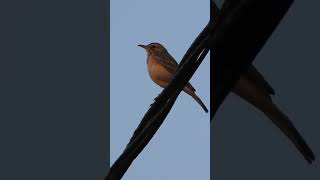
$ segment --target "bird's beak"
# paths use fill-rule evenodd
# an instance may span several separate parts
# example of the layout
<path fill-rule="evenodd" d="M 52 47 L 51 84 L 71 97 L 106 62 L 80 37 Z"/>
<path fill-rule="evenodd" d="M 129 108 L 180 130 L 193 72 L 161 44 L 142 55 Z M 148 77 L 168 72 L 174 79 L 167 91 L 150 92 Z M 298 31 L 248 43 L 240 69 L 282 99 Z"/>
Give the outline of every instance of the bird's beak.
<path fill-rule="evenodd" d="M 138 45 L 138 46 L 144 48 L 145 50 L 147 46 L 145 45 Z"/>

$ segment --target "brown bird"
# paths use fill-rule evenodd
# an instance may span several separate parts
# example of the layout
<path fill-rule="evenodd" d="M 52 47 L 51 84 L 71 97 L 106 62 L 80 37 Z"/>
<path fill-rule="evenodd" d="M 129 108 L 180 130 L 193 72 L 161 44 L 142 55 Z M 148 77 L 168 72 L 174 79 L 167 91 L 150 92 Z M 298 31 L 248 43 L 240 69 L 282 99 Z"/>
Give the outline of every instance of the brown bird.
<path fill-rule="evenodd" d="M 175 74 L 178 67 L 178 63 L 175 60 L 169 53 L 164 46 L 163 46 L 159 43 L 151 43 L 148 45 L 137 45 L 143 48 L 147 51 L 147 68 L 151 79 L 157 84 L 161 87 L 164 88 L 169 85 Z M 190 95 L 203 109 L 207 114 L 208 110 L 204 104 L 201 100 L 195 93 L 195 88 L 189 83 L 184 87 L 183 91 Z"/>
<path fill-rule="evenodd" d="M 290 140 L 304 157 L 308 163 L 312 163 L 315 159 L 314 153 L 312 151 L 303 138 L 294 126 L 290 119 L 272 102 L 271 94 L 272 95 L 275 93 L 273 89 L 267 81 L 263 77 L 255 68 L 254 66 L 251 66 L 246 74 L 244 74 L 236 84 L 233 90 L 233 92 L 253 105 L 264 113 Z"/>

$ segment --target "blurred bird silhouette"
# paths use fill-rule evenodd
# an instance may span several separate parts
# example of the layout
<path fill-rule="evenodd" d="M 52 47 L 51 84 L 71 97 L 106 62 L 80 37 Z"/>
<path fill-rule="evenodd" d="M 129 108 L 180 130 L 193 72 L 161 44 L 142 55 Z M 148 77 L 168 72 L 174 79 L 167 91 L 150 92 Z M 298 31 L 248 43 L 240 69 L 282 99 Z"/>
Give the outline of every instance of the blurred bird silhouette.
<path fill-rule="evenodd" d="M 159 43 L 151 43 L 148 45 L 137 45 L 143 48 L 147 51 L 147 68 L 151 79 L 157 84 L 161 87 L 164 88 L 169 85 L 175 74 L 178 67 L 178 63 L 175 60 L 169 53 L 164 46 L 163 46 Z M 200 98 L 196 95 L 195 91 L 196 91 L 194 87 L 189 83 L 187 83 L 187 84 L 183 89 L 183 91 L 190 95 L 203 109 L 207 114 L 208 110 Z"/>
<path fill-rule="evenodd" d="M 263 112 L 275 125 L 284 133 L 295 146 L 302 155 L 303 155 L 307 162 L 311 164 L 315 160 L 315 156 L 311 149 L 307 144 L 304 139 L 297 130 L 291 121 L 273 102 L 271 96 L 275 94 L 274 90 L 271 86 L 258 71 L 252 64 L 246 73 L 242 75 L 231 91 L 236 94 L 254 106 L 259 110 Z M 211 6 L 210 15 L 210 20 L 217 22 L 220 20 L 220 10 L 214 1 L 210 1 L 210 8 Z M 231 9 L 236 3 L 230 1 L 230 3 L 225 3 L 224 6 L 230 6 Z"/>
<path fill-rule="evenodd" d="M 271 97 L 275 92 L 273 88 L 270 85 L 263 77 L 255 68 L 254 66 L 251 66 L 246 74 L 244 74 L 236 84 L 233 90 L 233 92 L 239 96 L 247 101 L 261 111 L 287 136 L 300 152 L 304 157 L 308 163 L 312 163 L 315 159 L 314 154 L 303 138 L 294 126 L 290 120 L 273 102 Z"/>

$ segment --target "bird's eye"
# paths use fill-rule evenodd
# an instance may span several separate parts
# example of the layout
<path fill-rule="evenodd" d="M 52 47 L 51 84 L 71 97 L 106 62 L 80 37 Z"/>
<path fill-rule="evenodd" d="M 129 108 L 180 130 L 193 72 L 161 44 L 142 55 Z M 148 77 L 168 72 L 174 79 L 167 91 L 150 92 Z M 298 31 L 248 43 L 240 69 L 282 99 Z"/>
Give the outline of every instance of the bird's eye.
<path fill-rule="evenodd" d="M 155 49 L 157 47 L 155 46 L 151 46 L 151 48 Z"/>

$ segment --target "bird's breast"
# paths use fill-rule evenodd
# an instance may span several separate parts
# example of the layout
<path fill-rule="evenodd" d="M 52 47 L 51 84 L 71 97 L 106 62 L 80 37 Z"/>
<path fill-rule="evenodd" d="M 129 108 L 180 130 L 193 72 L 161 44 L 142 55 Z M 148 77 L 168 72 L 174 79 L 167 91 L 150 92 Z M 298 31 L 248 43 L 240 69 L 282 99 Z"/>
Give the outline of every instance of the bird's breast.
<path fill-rule="evenodd" d="M 150 78 L 157 84 L 162 87 L 166 87 L 170 82 L 172 79 L 173 75 L 161 64 L 151 57 L 149 57 L 147 61 L 147 67 Z"/>

